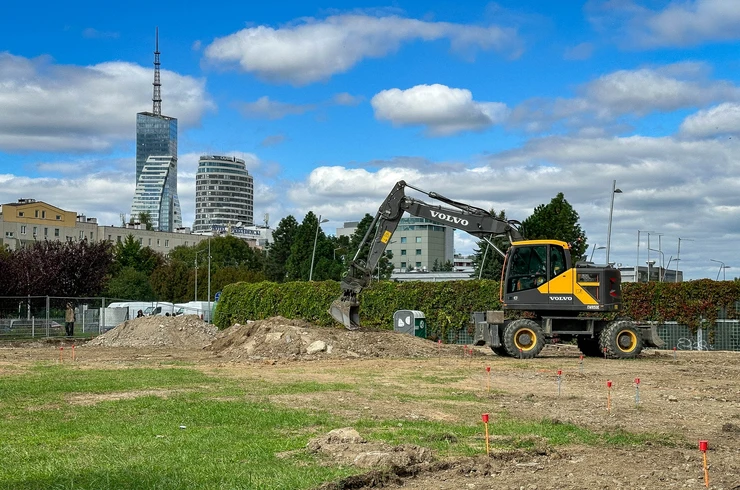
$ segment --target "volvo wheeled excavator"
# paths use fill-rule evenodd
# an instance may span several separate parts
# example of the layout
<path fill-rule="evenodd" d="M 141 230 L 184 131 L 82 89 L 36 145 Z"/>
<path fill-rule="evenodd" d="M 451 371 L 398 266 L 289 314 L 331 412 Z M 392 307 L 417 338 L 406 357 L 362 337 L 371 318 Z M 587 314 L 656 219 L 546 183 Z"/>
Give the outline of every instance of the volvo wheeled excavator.
<path fill-rule="evenodd" d="M 627 319 L 608 321 L 600 313 L 619 312 L 621 297 L 621 273 L 609 265 L 597 266 L 588 262 L 572 263 L 569 243 L 557 240 L 527 240 L 520 234 L 518 221 L 500 219 L 484 209 L 453 200 L 434 192 L 428 192 L 399 180 L 380 207 L 341 283 L 342 296 L 331 304 L 330 315 L 351 330 L 360 328 L 359 312 L 361 291 L 371 283 L 372 274 L 405 212 L 462 230 L 485 241 L 504 258 L 500 290 L 501 311 L 471 312 L 471 321 L 475 326 L 475 345 L 489 345 L 496 354 L 525 358 L 532 358 L 538 355 L 547 341 L 557 338 L 563 341 L 575 340 L 584 355 L 617 358 L 632 358 L 637 356 L 645 346 L 659 347 L 663 345 L 654 325 L 642 325 Z M 407 187 L 447 205 L 434 205 L 406 195 Z M 507 237 L 512 246 L 504 253 L 492 242 L 495 237 Z M 371 240 L 369 252 L 365 260 L 359 258 L 360 251 Z M 518 318 L 506 319 L 505 311 L 519 310 Z"/>

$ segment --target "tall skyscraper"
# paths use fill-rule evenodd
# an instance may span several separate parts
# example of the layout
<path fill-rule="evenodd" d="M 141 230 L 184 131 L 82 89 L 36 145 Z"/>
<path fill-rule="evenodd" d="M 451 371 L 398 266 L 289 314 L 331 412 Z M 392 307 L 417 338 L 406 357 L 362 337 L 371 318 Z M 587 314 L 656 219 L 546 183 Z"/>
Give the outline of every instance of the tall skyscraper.
<path fill-rule="evenodd" d="M 196 189 L 195 220 L 193 226 L 193 233 L 211 232 L 212 226 L 233 226 L 239 223 L 243 226 L 253 226 L 253 203 L 254 199 L 253 178 L 246 169 L 245 161 L 235 157 L 210 155 L 200 157 L 196 178 Z"/>
<path fill-rule="evenodd" d="M 177 201 L 177 118 L 161 115 L 161 108 L 160 55 L 158 45 L 158 28 L 155 35 L 153 96 L 152 100 L 153 104 L 152 112 L 145 112 L 137 113 L 136 122 L 136 178 L 137 190 L 139 187 L 140 179 L 149 158 L 154 156 L 174 158 L 174 168 L 169 169 L 169 179 L 174 180 L 174 200 Z M 163 222 L 172 222 L 174 227 L 181 227 L 181 215 L 171 217 Z M 133 202 L 137 202 L 136 195 Z M 133 216 L 135 220 L 137 216 Z"/>
<path fill-rule="evenodd" d="M 177 184 L 176 179 L 177 159 L 171 156 L 149 156 L 138 181 L 132 208 L 132 216 L 136 219 L 143 213 L 150 215 L 153 230 L 172 232 L 182 226 L 181 210 L 176 190 Z"/>

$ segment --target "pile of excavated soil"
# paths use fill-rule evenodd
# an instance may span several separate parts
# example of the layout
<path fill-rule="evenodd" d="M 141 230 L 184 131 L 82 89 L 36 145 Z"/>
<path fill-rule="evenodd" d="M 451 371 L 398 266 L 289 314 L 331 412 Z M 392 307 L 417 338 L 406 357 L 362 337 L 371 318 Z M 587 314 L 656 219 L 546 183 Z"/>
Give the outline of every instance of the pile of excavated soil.
<path fill-rule="evenodd" d="M 319 327 L 304 321 L 288 319 L 279 316 L 263 320 L 249 322 L 244 325 L 236 324 L 226 330 L 213 343 L 210 347 L 217 355 L 234 360 L 305 359 L 380 357 L 381 358 L 398 358 L 431 357 L 439 354 L 437 343 L 428 340 L 390 331 L 349 331 L 344 329 Z M 443 350 L 447 352 L 450 347 L 444 346 Z"/>
<path fill-rule="evenodd" d="M 182 315 L 173 317 L 161 316 L 143 317 L 129 320 L 87 343 L 88 346 L 116 347 L 162 347 L 184 349 L 201 349 L 211 344 L 218 334 L 218 329 L 214 326 L 207 324 L 198 315 Z"/>

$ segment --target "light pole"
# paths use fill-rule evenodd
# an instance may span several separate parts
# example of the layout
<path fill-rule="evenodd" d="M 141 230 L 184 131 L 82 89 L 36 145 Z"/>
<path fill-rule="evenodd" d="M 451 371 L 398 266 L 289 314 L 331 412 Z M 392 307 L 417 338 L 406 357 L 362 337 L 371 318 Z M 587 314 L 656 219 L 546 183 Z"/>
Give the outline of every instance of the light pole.
<path fill-rule="evenodd" d="M 724 274 L 723 275 L 723 281 L 726 280 L 725 270 L 731 267 L 726 265 L 725 264 L 725 263 L 721 261 L 713 259 L 709 260 L 720 264 L 716 280 L 717 280 L 718 282 L 720 273 Z"/>
<path fill-rule="evenodd" d="M 646 262 L 648 267 L 648 271 L 647 282 L 650 282 L 651 276 L 651 266 L 655 264 L 655 260 L 647 260 Z"/>
<path fill-rule="evenodd" d="M 676 281 L 677 283 L 678 274 L 678 270 L 680 258 L 681 243 L 682 239 L 684 241 L 695 241 L 692 239 L 678 237 L 678 246 L 676 262 Z"/>
<path fill-rule="evenodd" d="M 607 247 L 603 246 L 599 246 L 597 247 L 595 246 L 592 250 L 589 262 L 592 262 L 594 253 L 597 250 L 604 249 Z"/>
<path fill-rule="evenodd" d="M 659 282 L 662 282 L 662 275 L 664 260 L 664 255 L 662 251 L 660 250 L 652 249 L 648 249 L 649 251 L 651 250 L 659 253 L 661 257 L 661 261 L 659 263 L 659 272 L 658 279 L 659 277 Z"/>
<path fill-rule="evenodd" d="M 622 189 L 616 188 L 616 180 L 613 180 L 613 186 L 611 194 L 611 201 L 609 218 L 608 227 L 607 239 L 606 252 L 606 263 L 609 264 L 610 252 L 610 241 L 612 222 L 613 211 L 614 201 L 614 197 L 616 193 L 622 193 Z"/>
<path fill-rule="evenodd" d="M 195 288 L 194 301 L 198 302 L 197 301 L 197 295 L 198 289 L 197 284 L 198 284 L 197 280 L 198 276 L 198 263 L 197 259 L 199 253 L 203 253 L 205 251 L 203 250 L 199 251 L 195 251 L 195 259 L 194 263 L 195 269 Z"/>
<path fill-rule="evenodd" d="M 635 270 L 635 282 L 639 282 L 639 255 L 640 249 L 640 234 L 643 233 L 652 233 L 652 231 L 640 230 L 638 230 L 637 251 L 637 256 Z"/>
<path fill-rule="evenodd" d="M 321 224 L 330 221 L 327 219 L 322 220 L 320 215 L 319 215 L 316 229 L 315 238 L 312 255 L 311 262 L 309 277 L 309 281 L 312 281 L 312 274 L 314 265 L 314 261 L 317 243 L 318 232 Z"/>

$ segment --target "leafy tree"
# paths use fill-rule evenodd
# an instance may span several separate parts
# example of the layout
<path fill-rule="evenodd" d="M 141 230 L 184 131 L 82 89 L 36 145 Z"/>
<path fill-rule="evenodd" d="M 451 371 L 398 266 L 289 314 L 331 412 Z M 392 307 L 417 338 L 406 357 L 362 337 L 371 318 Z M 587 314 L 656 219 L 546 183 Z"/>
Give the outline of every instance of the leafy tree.
<path fill-rule="evenodd" d="M 114 257 L 113 268 L 114 276 L 126 268 L 132 268 L 149 276 L 156 268 L 164 263 L 164 256 L 149 247 L 142 247 L 141 243 L 130 233 L 123 241 L 116 243 L 113 252 Z"/>
<path fill-rule="evenodd" d="M 477 278 L 500 280 L 503 264 L 503 257 L 492 247 L 484 240 L 477 241 L 477 246 L 474 252 L 473 259 L 474 271 L 471 276 Z M 500 236 L 492 239 L 489 237 L 495 246 L 505 254 L 510 247 L 509 239 L 505 236 Z M 506 212 L 503 210 L 497 213 L 494 209 L 490 209 L 491 214 L 502 220 L 506 220 Z"/>
<path fill-rule="evenodd" d="M 432 267 L 432 272 L 436 272 L 440 271 L 440 264 L 438 259 L 435 259 L 435 260 Z"/>
<path fill-rule="evenodd" d="M 111 243 L 104 241 L 91 243 L 86 240 L 75 242 L 48 241 L 43 240 L 14 251 L 10 255 L 10 277 L 14 277 L 14 284 L 5 294 L 18 295 L 81 296 L 97 296 L 104 290 L 112 262 Z"/>
<path fill-rule="evenodd" d="M 440 266 L 440 270 L 444 272 L 450 272 L 454 270 L 454 265 L 452 261 L 449 260 Z"/>
<path fill-rule="evenodd" d="M 145 226 L 145 230 L 153 230 L 152 218 L 150 213 L 146 212 L 140 212 L 137 217 L 139 223 Z M 130 216 L 129 224 L 133 225 L 135 221 L 135 216 Z"/>
<path fill-rule="evenodd" d="M 546 205 L 542 204 L 536 207 L 532 215 L 522 222 L 521 229 L 522 235 L 528 239 L 552 239 L 561 240 L 571 245 L 571 255 L 574 263 L 584 256 L 587 246 L 587 239 L 578 222 L 579 218 L 578 214 L 564 197 L 562 191 Z"/>
<path fill-rule="evenodd" d="M 113 298 L 143 301 L 151 301 L 156 299 L 151 285 L 149 279 L 149 275 L 132 267 L 125 267 L 109 281 L 107 288 L 106 296 Z"/>
<path fill-rule="evenodd" d="M 286 266 L 287 280 L 307 280 L 311 277 L 315 280 L 325 280 L 331 277 L 332 260 L 333 250 L 330 242 L 319 225 L 317 216 L 309 211 L 302 222 L 298 227 L 291 245 L 290 254 Z M 314 265 L 313 274 L 311 272 L 312 256 Z M 316 244 L 316 252 L 314 257 L 314 240 Z"/>
<path fill-rule="evenodd" d="M 153 271 L 150 280 L 156 299 L 160 301 L 179 302 L 187 301 L 193 295 L 193 288 L 189 281 L 190 277 L 190 271 L 188 267 L 184 262 L 177 260 L 167 259 L 164 264 Z"/>
<path fill-rule="evenodd" d="M 273 241 L 268 247 L 264 271 L 267 279 L 276 282 L 284 282 L 287 277 L 286 265 L 291 255 L 291 247 L 299 226 L 295 218 L 291 214 L 281 220 L 273 233 Z"/>

